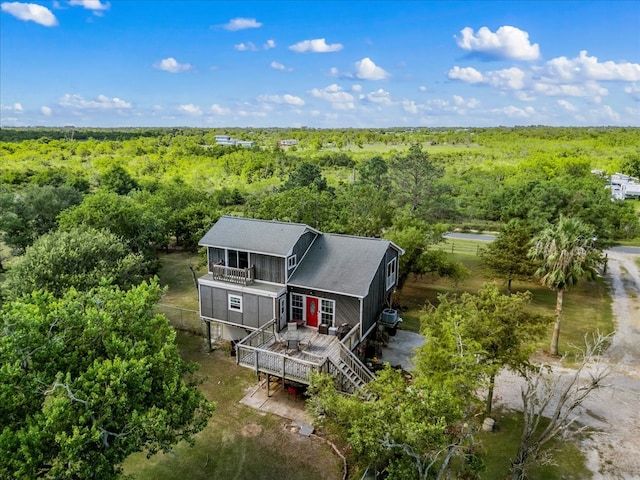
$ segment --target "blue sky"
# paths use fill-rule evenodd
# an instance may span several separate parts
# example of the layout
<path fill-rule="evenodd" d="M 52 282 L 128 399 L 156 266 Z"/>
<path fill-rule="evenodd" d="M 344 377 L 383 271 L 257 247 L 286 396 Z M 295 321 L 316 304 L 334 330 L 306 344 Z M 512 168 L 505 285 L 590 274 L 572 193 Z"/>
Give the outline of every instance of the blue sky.
<path fill-rule="evenodd" d="M 476 126 L 521 125 L 640 125 L 640 1 L 510 1 L 305 1 L 232 1 L 32 0 L 38 3 L 0 2 L 0 125 L 5 126 L 85 126 L 302 127 Z"/>

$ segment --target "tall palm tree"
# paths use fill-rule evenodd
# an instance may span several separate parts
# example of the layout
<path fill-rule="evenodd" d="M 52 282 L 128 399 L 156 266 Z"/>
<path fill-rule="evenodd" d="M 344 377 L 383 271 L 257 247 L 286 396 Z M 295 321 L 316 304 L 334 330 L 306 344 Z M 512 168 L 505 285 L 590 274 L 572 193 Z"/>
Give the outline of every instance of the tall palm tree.
<path fill-rule="evenodd" d="M 595 239 L 593 228 L 576 218 L 569 218 L 561 216 L 557 223 L 551 225 L 540 232 L 533 238 L 533 245 L 529 252 L 529 257 L 542 262 L 535 274 L 541 278 L 541 284 L 557 291 L 556 312 L 556 319 L 550 347 L 550 355 L 558 355 L 558 348 L 564 292 L 568 287 L 576 284 L 579 278 L 586 276 L 593 278 L 597 272 L 597 268 L 602 262 L 602 251 L 594 245 Z"/>

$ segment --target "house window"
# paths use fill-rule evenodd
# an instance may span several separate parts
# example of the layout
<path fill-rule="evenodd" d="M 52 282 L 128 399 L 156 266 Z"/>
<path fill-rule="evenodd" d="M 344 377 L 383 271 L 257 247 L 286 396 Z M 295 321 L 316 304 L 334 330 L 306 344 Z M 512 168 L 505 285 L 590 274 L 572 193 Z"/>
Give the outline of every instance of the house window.
<path fill-rule="evenodd" d="M 239 268 L 241 269 L 248 268 L 249 264 L 249 256 L 248 252 L 243 251 L 231 250 L 227 250 L 227 264 L 226 266 L 234 268 Z"/>
<path fill-rule="evenodd" d="M 300 320 L 304 320 L 304 297 L 298 294 L 292 293 L 291 296 L 291 321 Z"/>
<path fill-rule="evenodd" d="M 293 269 L 297 264 L 297 257 L 295 254 L 287 258 L 288 269 Z"/>
<path fill-rule="evenodd" d="M 229 310 L 236 311 L 242 313 L 243 309 L 242 308 L 242 297 L 237 295 L 230 295 L 232 294 L 228 295 L 228 306 Z"/>
<path fill-rule="evenodd" d="M 395 257 L 387 264 L 386 277 L 386 288 L 388 289 L 392 287 L 396 283 L 397 273 L 397 261 Z"/>
<path fill-rule="evenodd" d="M 335 301 L 331 300 L 321 299 L 320 303 L 321 323 L 327 324 L 330 326 L 334 326 L 335 312 Z"/>

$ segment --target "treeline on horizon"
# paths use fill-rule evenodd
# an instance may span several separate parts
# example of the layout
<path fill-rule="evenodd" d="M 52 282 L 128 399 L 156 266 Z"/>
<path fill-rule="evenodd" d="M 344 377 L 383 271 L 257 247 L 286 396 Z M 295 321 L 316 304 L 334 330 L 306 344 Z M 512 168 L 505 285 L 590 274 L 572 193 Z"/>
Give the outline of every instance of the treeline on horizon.
<path fill-rule="evenodd" d="M 119 127 L 109 128 L 65 126 L 61 127 L 0 127 L 0 141 L 11 142 L 40 139 L 61 140 L 114 140 L 119 141 L 145 137 L 189 135 L 221 134 L 235 136 L 243 140 L 254 141 L 271 137 L 301 139 L 311 134 L 332 135 L 343 135 L 353 137 L 354 143 L 363 136 L 370 140 L 384 141 L 384 135 L 410 134 L 419 142 L 447 138 L 454 141 L 466 140 L 473 135 L 481 135 L 491 131 L 491 136 L 504 135 L 551 140 L 565 139 L 570 140 L 589 139 L 602 133 L 616 131 L 623 135 L 627 133 L 637 135 L 640 128 L 632 127 L 593 126 L 585 127 L 555 127 L 536 125 L 535 126 L 497 127 L 396 127 L 363 129 L 357 128 L 323 128 L 301 127 L 297 128 L 277 127 L 262 128 L 246 127 L 224 127 L 207 128 L 185 127 Z"/>
<path fill-rule="evenodd" d="M 0 236 L 16 255 L 22 254 L 36 239 L 63 226 L 66 230 L 78 225 L 107 230 L 121 238 L 131 251 L 153 261 L 154 252 L 174 246 L 195 250 L 200 236 L 223 214 L 305 223 L 323 231 L 370 236 L 396 231 L 438 232 L 453 228 L 497 231 L 513 219 L 525 221 L 534 232 L 564 216 L 575 216 L 594 227 L 602 243 L 640 237 L 637 201 L 612 201 L 606 174 L 617 172 L 640 177 L 640 128 L 586 128 L 537 126 L 505 128 L 289 129 L 178 129 L 174 128 L 106 129 L 81 129 L 0 128 Z M 218 133 L 257 143 L 253 148 L 215 145 Z M 297 145 L 279 149 L 278 140 L 297 139 Z"/>

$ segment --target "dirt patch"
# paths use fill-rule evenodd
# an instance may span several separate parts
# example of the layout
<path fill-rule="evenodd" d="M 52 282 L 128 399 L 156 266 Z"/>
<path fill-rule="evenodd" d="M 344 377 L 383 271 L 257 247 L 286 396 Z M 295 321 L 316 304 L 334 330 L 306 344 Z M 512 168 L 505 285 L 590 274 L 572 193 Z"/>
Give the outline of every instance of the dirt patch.
<path fill-rule="evenodd" d="M 250 423 L 250 424 L 245 425 L 241 428 L 240 433 L 242 436 L 251 438 L 259 436 L 263 431 L 263 428 L 259 425 L 254 423 Z"/>

